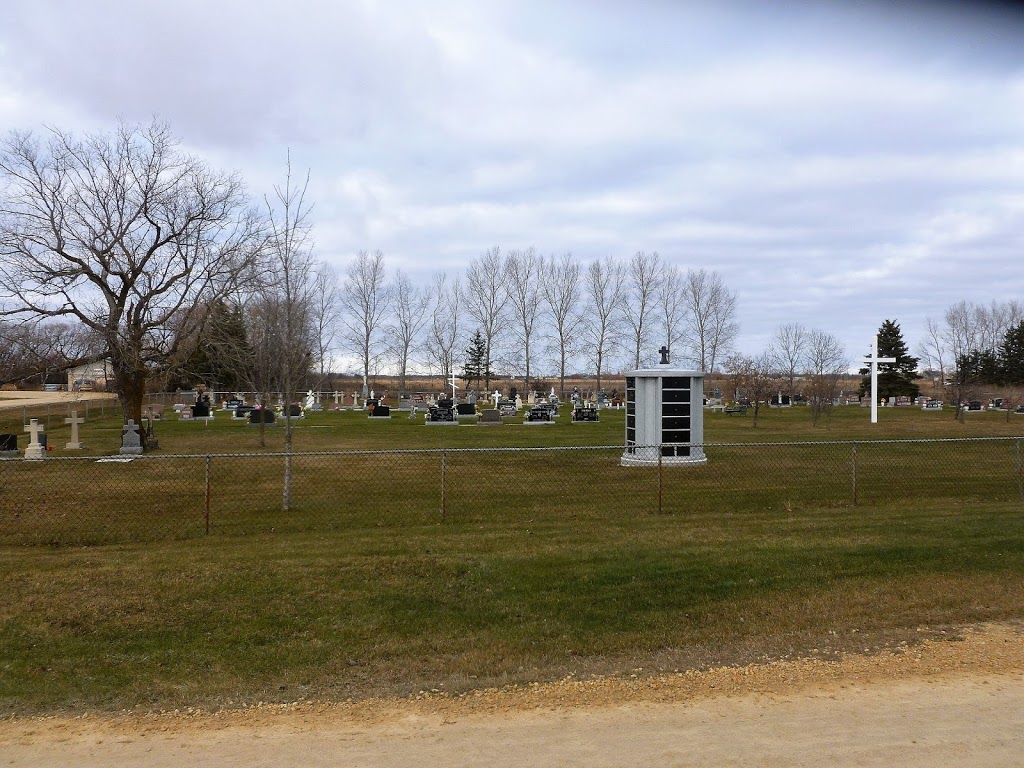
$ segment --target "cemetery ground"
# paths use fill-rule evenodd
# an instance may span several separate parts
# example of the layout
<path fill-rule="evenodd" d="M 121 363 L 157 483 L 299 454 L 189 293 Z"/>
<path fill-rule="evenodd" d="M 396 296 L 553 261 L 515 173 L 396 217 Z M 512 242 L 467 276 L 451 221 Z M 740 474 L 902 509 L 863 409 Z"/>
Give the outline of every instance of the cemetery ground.
<path fill-rule="evenodd" d="M 705 414 L 708 444 L 787 443 L 779 448 L 710 447 L 708 466 L 666 470 L 660 487 L 656 469 L 620 468 L 614 451 L 462 453 L 454 449 L 622 444 L 623 414 L 605 410 L 598 425 L 521 426 L 429 428 L 396 412 L 390 421 L 369 422 L 364 412 L 320 413 L 297 422 L 295 451 L 448 449 L 448 515 L 439 516 L 437 452 L 296 457 L 297 508 L 280 513 L 281 429 L 267 430 L 267 448 L 259 449 L 257 430 L 218 415 L 212 423 L 158 422 L 159 453 L 195 457 L 101 465 L 93 461 L 1 462 L 5 526 L 0 532 L 0 648 L 0 711 L 12 715 L 245 710 L 258 704 L 358 706 L 399 696 L 399 710 L 426 696 L 437 708 L 503 688 L 543 684 L 558 696 L 570 682 L 605 687 L 687 673 L 714 676 L 721 669 L 770 671 L 780 664 L 834 665 L 917 653 L 928 640 L 955 652 L 985 622 L 1018 644 L 1024 613 L 1024 503 L 1019 496 L 1007 443 L 897 444 L 858 446 L 861 493 L 855 506 L 849 496 L 849 444 L 817 448 L 804 442 L 1014 436 L 1024 431 L 1024 418 L 986 411 L 956 423 L 949 412 L 885 409 L 873 427 L 864 408 L 842 407 L 816 428 L 803 408 L 763 411 L 756 431 L 749 416 Z M 82 440 L 93 458 L 116 453 L 119 418 L 109 412 L 82 425 Z M 201 525 L 203 455 L 262 452 L 266 457 L 214 458 L 211 535 Z M 54 519 L 26 520 L 14 491 L 47 500 Z M 61 522 L 60 501 L 93 499 L 92 512 Z M 53 414 L 50 445 L 65 443 L 64 414 Z M 21 431 L 21 414 L 0 413 L 0 431 Z M 36 535 L 56 520 L 56 537 Z"/>

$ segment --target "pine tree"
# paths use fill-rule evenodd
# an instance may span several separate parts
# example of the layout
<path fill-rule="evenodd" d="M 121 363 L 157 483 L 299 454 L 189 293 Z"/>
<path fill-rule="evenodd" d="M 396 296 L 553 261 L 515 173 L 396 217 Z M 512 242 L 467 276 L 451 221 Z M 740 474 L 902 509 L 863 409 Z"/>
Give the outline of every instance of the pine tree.
<path fill-rule="evenodd" d="M 487 368 L 487 346 L 479 328 L 470 340 L 470 346 L 464 351 L 465 364 L 461 376 L 466 382 L 468 387 L 474 380 L 479 385 L 481 380 L 489 379 L 494 373 Z"/>
<path fill-rule="evenodd" d="M 1006 333 L 999 350 L 999 365 L 1002 380 L 1007 384 L 1015 386 L 1024 385 L 1024 321 L 1021 321 L 1018 325 L 1009 329 Z"/>
<path fill-rule="evenodd" d="M 902 335 L 901 328 L 897 322 L 885 319 L 878 332 L 878 349 L 879 357 L 897 358 L 895 363 L 878 363 L 878 397 L 889 399 L 898 396 L 918 397 L 920 390 L 915 381 L 921 377 L 917 372 L 918 358 L 911 356 Z M 864 367 L 858 372 L 864 377 L 859 390 L 860 396 L 871 392 L 870 368 Z"/>

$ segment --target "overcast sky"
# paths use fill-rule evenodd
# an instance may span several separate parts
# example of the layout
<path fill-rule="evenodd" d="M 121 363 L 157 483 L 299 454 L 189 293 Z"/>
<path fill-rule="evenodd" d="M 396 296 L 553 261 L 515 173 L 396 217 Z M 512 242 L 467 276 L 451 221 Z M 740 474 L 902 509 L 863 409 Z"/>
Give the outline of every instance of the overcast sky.
<path fill-rule="evenodd" d="M 118 117 L 147 122 L 155 113 L 170 122 L 187 147 L 220 167 L 240 170 L 253 194 L 263 195 L 281 177 L 287 148 L 298 168 L 311 168 L 318 256 L 342 267 L 358 249 L 383 249 L 387 263 L 427 280 L 432 270 L 459 270 L 486 249 L 535 246 L 545 254 L 570 250 L 582 260 L 654 250 L 679 267 L 717 269 L 739 296 L 740 349 L 757 353 L 780 323 L 794 321 L 835 333 L 853 358 L 869 350 L 871 337 L 884 318 L 897 319 L 914 350 L 927 316 L 938 317 L 956 300 L 1024 299 L 1024 17 L 1012 4 L 902 2 L 777 2 L 353 2 L 75 2 L 4 0 L 0 14 L 0 129 L 56 126 L 77 131 L 111 129 Z"/>

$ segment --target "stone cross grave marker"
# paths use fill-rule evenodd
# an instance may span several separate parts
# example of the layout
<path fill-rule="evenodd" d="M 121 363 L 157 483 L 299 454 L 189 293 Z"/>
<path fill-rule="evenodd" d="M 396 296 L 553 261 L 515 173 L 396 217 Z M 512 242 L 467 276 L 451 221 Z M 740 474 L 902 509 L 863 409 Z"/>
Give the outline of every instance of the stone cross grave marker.
<path fill-rule="evenodd" d="M 120 450 L 120 454 L 126 454 L 135 455 L 143 453 L 139 432 L 139 425 L 135 423 L 133 419 L 129 419 L 128 423 L 122 427 L 123 434 L 122 443 Z"/>
<path fill-rule="evenodd" d="M 82 449 L 82 445 L 80 441 L 79 430 L 79 425 L 85 422 L 85 419 L 77 416 L 77 410 L 72 410 L 70 418 L 64 418 L 64 424 L 71 424 L 71 438 L 65 447 L 69 450 L 78 450 Z"/>
<path fill-rule="evenodd" d="M 865 362 L 869 364 L 871 375 L 871 412 L 870 423 L 877 423 L 877 412 L 878 400 L 877 389 L 878 363 L 893 363 L 897 361 L 895 357 L 885 358 L 878 357 L 878 338 L 876 334 L 873 339 L 872 354 L 865 357 Z"/>
<path fill-rule="evenodd" d="M 26 450 L 25 459 L 32 460 L 41 460 L 45 458 L 45 451 L 40 440 L 40 434 L 45 431 L 44 425 L 40 424 L 38 419 L 30 419 L 30 424 L 24 427 L 24 431 L 30 432 L 30 443 Z"/>

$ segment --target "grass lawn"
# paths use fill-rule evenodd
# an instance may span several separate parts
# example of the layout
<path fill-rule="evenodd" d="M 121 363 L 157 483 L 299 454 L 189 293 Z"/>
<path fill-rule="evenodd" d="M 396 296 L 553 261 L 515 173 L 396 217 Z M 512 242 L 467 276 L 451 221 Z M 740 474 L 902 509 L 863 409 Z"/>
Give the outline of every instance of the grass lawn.
<path fill-rule="evenodd" d="M 439 518 L 436 454 L 406 454 L 401 462 L 358 456 L 297 458 L 298 504 L 294 515 L 280 514 L 280 458 L 213 460 L 212 536 L 199 532 L 205 453 L 258 452 L 256 431 L 219 417 L 211 426 L 169 421 L 158 425 L 162 453 L 197 453 L 195 458 L 107 465 L 90 462 L 0 463 L 5 496 L 23 505 L 3 514 L 0 536 L 0 713 L 238 706 L 253 702 L 448 691 L 577 675 L 622 674 L 870 648 L 926 636 L 928 631 L 980 620 L 1024 618 L 1024 506 L 1017 493 L 1012 454 L 958 444 L 943 454 L 911 444 L 858 446 L 859 506 L 849 500 L 850 447 L 787 447 L 766 451 L 740 447 L 709 448 L 709 466 L 665 472 L 658 515 L 656 471 L 618 468 L 615 450 L 525 454 L 449 453 L 446 518 Z M 296 451 L 622 444 L 622 413 L 604 413 L 600 425 L 428 428 L 403 417 L 370 424 L 361 413 L 321 414 L 300 422 Z M 1024 417 L 971 413 L 963 425 L 946 413 L 886 410 L 872 426 L 865 408 L 839 408 L 828 425 L 813 427 L 805 409 L 763 412 L 758 430 L 747 417 L 706 414 L 708 443 L 781 442 L 1016 435 L 1024 431 Z M 56 516 L 67 497 L 110 510 L 73 524 L 92 525 L 109 513 L 143 533 L 181 508 L 190 514 L 147 542 L 100 536 L 88 546 L 5 537 L 31 516 L 39 494 Z M 96 455 L 116 451 L 117 422 L 94 419 L 82 431 Z M 54 425 L 50 444 L 63 445 L 66 427 Z M 280 430 L 273 430 L 265 452 L 279 450 Z"/>

